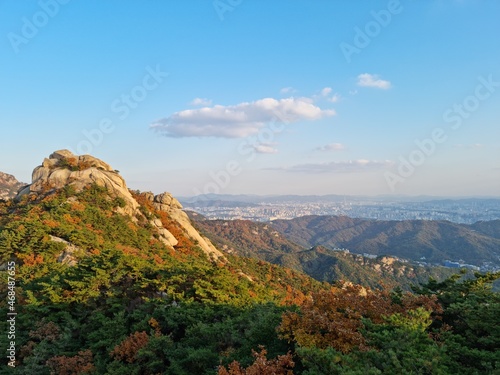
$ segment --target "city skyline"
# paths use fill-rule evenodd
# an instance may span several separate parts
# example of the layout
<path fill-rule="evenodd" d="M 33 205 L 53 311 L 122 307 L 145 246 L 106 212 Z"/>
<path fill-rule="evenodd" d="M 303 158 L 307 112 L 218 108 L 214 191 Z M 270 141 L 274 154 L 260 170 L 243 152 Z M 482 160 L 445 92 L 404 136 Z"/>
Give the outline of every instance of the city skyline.
<path fill-rule="evenodd" d="M 0 153 L 0 170 L 29 183 L 32 169 L 53 151 L 66 148 L 78 154 L 90 153 L 119 169 L 130 188 L 188 196 L 207 193 L 226 194 L 370 195 L 500 196 L 500 39 L 500 3 L 466 0 L 445 2 L 387 1 L 361 2 L 303 1 L 266 3 L 241 1 L 123 2 L 48 0 L 20 2 L 9 0 L 0 2 L 0 54 L 3 109 L 0 113 L 4 140 Z"/>

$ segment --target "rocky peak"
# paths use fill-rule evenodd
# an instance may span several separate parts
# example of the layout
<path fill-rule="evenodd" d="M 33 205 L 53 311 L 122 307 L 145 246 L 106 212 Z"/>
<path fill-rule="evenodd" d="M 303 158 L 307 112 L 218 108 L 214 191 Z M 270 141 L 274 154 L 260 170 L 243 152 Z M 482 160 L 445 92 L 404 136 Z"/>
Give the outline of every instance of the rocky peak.
<path fill-rule="evenodd" d="M 20 182 L 12 175 L 6 173 L 0 172 L 0 199 L 9 199 L 14 198 L 19 189 L 27 184 Z"/>
<path fill-rule="evenodd" d="M 72 186 L 77 193 L 89 185 L 96 184 L 106 188 L 111 196 L 122 198 L 125 202 L 125 207 L 116 209 L 121 213 L 130 215 L 135 221 L 142 214 L 139 209 L 139 204 L 128 189 L 124 180 L 110 165 L 90 155 L 77 156 L 67 150 L 60 150 L 53 153 L 43 161 L 42 165 L 35 168 L 32 174 L 32 182 L 20 191 L 15 200 L 19 200 L 25 195 L 30 195 L 37 199 L 43 197 L 67 186 Z M 182 204 L 168 192 L 156 195 L 152 193 L 143 193 L 156 210 L 166 212 L 170 218 L 178 223 L 186 236 L 190 237 L 211 260 L 225 261 L 224 255 L 206 238 L 200 235 L 192 225 L 190 219 L 182 209 Z M 178 242 L 177 238 L 163 226 L 161 220 L 155 219 L 150 222 L 155 226 L 163 241 L 167 246 L 174 248 Z"/>
<path fill-rule="evenodd" d="M 124 212 L 129 214 L 134 215 L 139 205 L 129 191 L 123 178 L 108 164 L 95 157 L 88 155 L 77 156 L 67 150 L 60 150 L 51 154 L 49 158 L 45 158 L 42 164 L 34 169 L 32 176 L 32 182 L 19 192 L 16 198 L 18 200 L 23 196 L 29 194 L 38 197 L 42 197 L 66 186 L 73 186 L 77 192 L 92 184 L 96 184 L 107 188 L 111 196 L 123 198 L 125 202 Z"/>

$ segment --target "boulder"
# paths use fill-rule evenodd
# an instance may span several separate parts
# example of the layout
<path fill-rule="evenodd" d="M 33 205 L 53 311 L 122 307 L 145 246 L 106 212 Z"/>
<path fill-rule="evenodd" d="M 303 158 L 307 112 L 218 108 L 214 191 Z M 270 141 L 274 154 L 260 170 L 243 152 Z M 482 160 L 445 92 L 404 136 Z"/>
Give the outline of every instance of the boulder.
<path fill-rule="evenodd" d="M 182 206 L 180 202 L 169 193 L 168 192 L 164 192 L 164 193 L 159 194 L 154 197 L 154 201 L 155 205 L 158 209 L 162 210 L 170 208 L 182 209 Z M 168 206 L 166 207 L 161 207 L 163 206 Z"/>
<path fill-rule="evenodd" d="M 123 198 L 125 202 L 125 206 L 122 211 L 133 216 L 136 214 L 139 205 L 133 197 L 128 189 L 124 180 L 110 165 L 92 156 L 88 155 L 77 156 L 67 150 L 59 150 L 51 154 L 48 159 L 44 159 L 42 165 L 35 168 L 32 174 L 32 183 L 18 193 L 16 199 L 20 199 L 24 194 L 34 194 L 38 196 L 43 196 L 68 185 L 74 187 L 77 192 L 92 184 L 96 184 L 105 187 L 109 190 L 111 196 Z"/>
<path fill-rule="evenodd" d="M 225 263 L 227 261 L 224 255 L 213 245 L 209 239 L 203 236 L 193 227 L 187 214 L 182 209 L 180 202 L 169 193 L 165 192 L 154 197 L 154 203 L 155 208 L 168 214 L 170 218 L 177 222 L 188 236 L 196 243 L 209 258 L 215 261 L 221 261 Z"/>

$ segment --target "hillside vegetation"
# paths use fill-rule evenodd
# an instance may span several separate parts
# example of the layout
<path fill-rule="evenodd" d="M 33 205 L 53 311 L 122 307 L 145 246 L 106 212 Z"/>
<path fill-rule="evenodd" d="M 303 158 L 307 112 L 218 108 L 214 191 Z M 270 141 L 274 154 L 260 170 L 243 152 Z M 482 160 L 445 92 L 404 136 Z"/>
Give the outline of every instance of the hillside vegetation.
<path fill-rule="evenodd" d="M 168 194 L 130 192 L 117 172 L 95 158 L 77 157 L 66 151 L 53 153 L 34 174 L 35 181 L 13 200 L 0 202 L 0 306 L 3 316 L 15 312 L 13 320 L 2 319 L 0 326 L 0 344 L 5 353 L 0 373 L 50 375 L 103 374 L 119 375 L 266 374 L 353 374 L 412 373 L 416 374 L 499 373 L 500 296 L 490 290 L 491 282 L 500 276 L 487 274 L 463 281 L 459 275 L 440 282 L 432 280 L 412 292 L 367 288 L 349 283 L 321 283 L 297 271 L 219 250 L 192 227 L 177 201 Z"/>
<path fill-rule="evenodd" d="M 196 227 L 222 249 L 228 252 L 235 253 L 241 256 L 252 257 L 260 259 L 305 273 L 320 281 L 335 282 L 341 280 L 355 283 L 370 287 L 400 287 L 408 291 L 414 285 L 425 282 L 431 277 L 439 281 L 459 271 L 443 267 L 423 267 L 416 264 L 403 261 L 388 255 L 382 255 L 372 259 L 343 250 L 335 251 L 320 245 L 309 248 L 305 248 L 288 239 L 271 224 L 259 223 L 246 220 L 205 220 L 200 214 L 190 213 Z"/>

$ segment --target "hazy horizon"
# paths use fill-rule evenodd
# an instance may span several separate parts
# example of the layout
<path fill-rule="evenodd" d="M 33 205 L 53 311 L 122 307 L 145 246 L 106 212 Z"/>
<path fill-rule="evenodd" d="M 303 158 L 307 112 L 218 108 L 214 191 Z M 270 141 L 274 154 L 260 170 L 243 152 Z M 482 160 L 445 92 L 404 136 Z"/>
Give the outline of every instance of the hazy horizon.
<path fill-rule="evenodd" d="M 29 184 L 32 170 L 53 151 L 67 148 L 78 154 L 90 153 L 118 169 L 131 189 L 172 192 L 176 196 L 192 196 L 205 193 L 275 195 L 321 195 L 483 197 L 500 198 L 500 22 L 500 3 L 468 0 L 441 2 L 390 1 L 346 2 L 296 0 L 293 4 L 240 1 L 220 6 L 221 2 L 122 2 L 118 8 L 112 2 L 47 0 L 22 2 L 10 0 L 0 3 L 1 90 L 3 143 L 0 153 L 0 169 Z"/>

